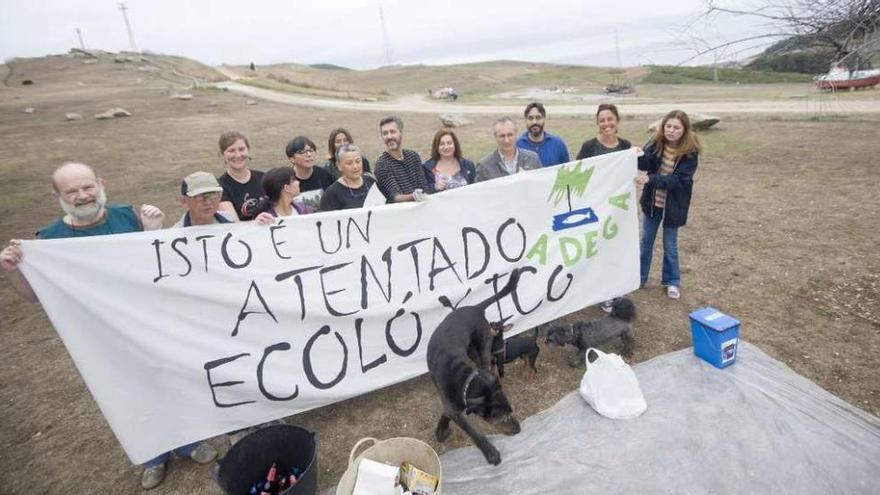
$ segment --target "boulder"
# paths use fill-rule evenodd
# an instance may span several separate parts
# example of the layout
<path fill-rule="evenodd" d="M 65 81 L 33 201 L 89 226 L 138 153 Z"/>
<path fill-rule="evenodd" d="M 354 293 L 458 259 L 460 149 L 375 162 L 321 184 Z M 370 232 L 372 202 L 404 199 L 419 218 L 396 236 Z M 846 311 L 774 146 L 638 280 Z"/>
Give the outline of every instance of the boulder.
<path fill-rule="evenodd" d="M 720 122 L 721 119 L 718 117 L 706 114 L 698 113 L 694 113 L 689 116 L 691 120 L 691 124 L 694 130 L 700 131 L 708 129 Z"/>
<path fill-rule="evenodd" d="M 457 115 L 452 115 L 446 114 L 440 116 L 441 123 L 443 126 L 452 128 L 465 126 L 471 123 L 470 121 L 462 117 Z"/>
<path fill-rule="evenodd" d="M 23 109 L 23 111 L 24 113 L 31 114 L 35 113 L 35 108 L 33 107 L 27 107 Z"/>
<path fill-rule="evenodd" d="M 128 117 L 132 115 L 131 113 L 124 109 L 120 107 L 115 107 L 108 110 L 102 113 L 94 115 L 96 120 L 106 120 L 116 118 L 124 117 Z"/>
<path fill-rule="evenodd" d="M 710 128 L 722 120 L 719 117 L 695 112 L 687 115 L 690 119 L 693 130 L 702 131 Z M 663 119 L 658 119 L 650 124 L 648 127 L 648 132 L 656 132 Z"/>
<path fill-rule="evenodd" d="M 246 105 L 255 105 L 258 103 L 254 100 L 248 100 L 247 102 L 246 100 Z"/>
<path fill-rule="evenodd" d="M 193 95 L 188 93 L 176 93 L 171 95 L 170 99 L 175 100 L 185 100 L 183 101 L 191 100 L 193 99 Z"/>
<path fill-rule="evenodd" d="M 67 121 L 77 121 L 82 120 L 83 116 L 81 114 L 77 113 L 66 113 L 65 117 Z"/>

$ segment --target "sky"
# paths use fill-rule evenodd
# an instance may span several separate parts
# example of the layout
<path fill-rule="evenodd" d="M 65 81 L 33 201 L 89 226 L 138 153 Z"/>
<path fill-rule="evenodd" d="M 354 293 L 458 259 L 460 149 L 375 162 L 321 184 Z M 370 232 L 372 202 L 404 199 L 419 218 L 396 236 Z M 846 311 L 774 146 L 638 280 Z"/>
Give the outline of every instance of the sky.
<path fill-rule="evenodd" d="M 210 64 L 330 63 L 363 70 L 391 64 L 445 64 L 503 59 L 604 66 L 630 66 L 650 64 L 678 64 L 690 59 L 705 42 L 694 42 L 695 35 L 714 44 L 752 33 L 758 28 L 742 21 L 704 22 L 697 19 L 704 6 L 704 0 L 540 0 L 445 0 L 437 3 L 414 0 L 323 1 L 283 0 L 127 0 L 127 13 L 137 50 L 186 56 Z M 63 53 L 80 44 L 75 30 L 79 29 L 86 47 L 116 52 L 131 49 L 119 0 L 0 0 L 0 59 Z M 760 50 L 741 53 L 727 52 L 691 60 L 687 64 L 704 63 L 740 58 Z"/>

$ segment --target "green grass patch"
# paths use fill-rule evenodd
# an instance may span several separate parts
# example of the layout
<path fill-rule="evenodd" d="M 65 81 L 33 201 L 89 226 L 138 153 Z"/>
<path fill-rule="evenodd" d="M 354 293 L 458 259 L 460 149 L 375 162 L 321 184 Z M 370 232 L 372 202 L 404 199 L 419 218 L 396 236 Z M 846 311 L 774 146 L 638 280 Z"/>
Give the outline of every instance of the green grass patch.
<path fill-rule="evenodd" d="M 710 67 L 650 66 L 650 72 L 642 79 L 642 83 L 655 84 L 697 84 L 714 83 L 716 70 Z M 719 68 L 717 71 L 718 83 L 731 84 L 739 83 L 744 84 L 779 83 L 812 82 L 812 76 L 803 74 L 780 72 L 771 72 L 724 68 Z"/>

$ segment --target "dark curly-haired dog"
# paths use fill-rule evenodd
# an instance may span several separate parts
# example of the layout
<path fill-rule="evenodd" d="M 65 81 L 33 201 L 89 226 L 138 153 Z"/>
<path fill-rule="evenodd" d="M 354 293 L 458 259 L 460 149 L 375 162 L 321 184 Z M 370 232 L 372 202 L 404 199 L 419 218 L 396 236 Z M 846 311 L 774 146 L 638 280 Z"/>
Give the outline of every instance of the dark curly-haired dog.
<path fill-rule="evenodd" d="M 534 379 L 537 375 L 536 360 L 540 351 L 537 341 L 538 339 L 539 327 L 535 328 L 532 336 L 517 336 L 505 340 L 504 333 L 512 327 L 511 325 L 503 325 L 503 322 L 490 322 L 493 331 L 492 354 L 493 363 L 496 367 L 500 378 L 505 377 L 504 365 L 518 358 L 525 360 L 529 368 L 529 378 Z"/>
<path fill-rule="evenodd" d="M 569 364 L 574 367 L 583 366 L 586 350 L 592 347 L 598 347 L 618 337 L 622 340 L 622 346 L 620 354 L 626 358 L 631 358 L 635 342 L 631 323 L 636 316 L 635 305 L 628 298 L 621 298 L 614 301 L 610 315 L 596 320 L 588 321 L 580 321 L 568 324 L 554 326 L 549 329 L 546 339 L 547 344 L 559 346 L 572 345 L 576 348 L 569 360 Z"/>

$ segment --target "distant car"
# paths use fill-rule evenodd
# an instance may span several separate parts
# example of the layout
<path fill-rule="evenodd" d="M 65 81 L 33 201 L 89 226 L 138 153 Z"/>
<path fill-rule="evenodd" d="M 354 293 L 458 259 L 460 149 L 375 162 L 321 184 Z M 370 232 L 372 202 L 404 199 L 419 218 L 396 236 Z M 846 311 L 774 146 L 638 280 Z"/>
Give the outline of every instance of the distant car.
<path fill-rule="evenodd" d="M 429 94 L 432 98 L 445 100 L 450 101 L 455 101 L 459 96 L 454 89 L 450 87 L 445 87 L 447 88 L 442 88 L 435 91 L 433 90 L 429 90 Z"/>
<path fill-rule="evenodd" d="M 612 84 L 605 87 L 604 90 L 606 94 L 630 94 L 634 91 L 632 87 L 627 85 L 619 84 Z"/>

